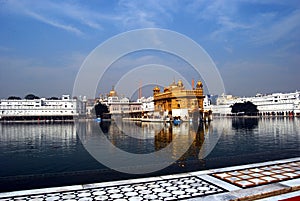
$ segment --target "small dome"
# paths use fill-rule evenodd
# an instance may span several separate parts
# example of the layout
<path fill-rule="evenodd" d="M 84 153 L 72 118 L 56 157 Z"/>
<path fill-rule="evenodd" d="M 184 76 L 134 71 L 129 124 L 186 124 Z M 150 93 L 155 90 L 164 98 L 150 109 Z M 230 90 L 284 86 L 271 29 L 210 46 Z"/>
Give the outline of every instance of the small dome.
<path fill-rule="evenodd" d="M 111 91 L 109 92 L 109 96 L 112 97 L 117 96 L 117 94 L 115 90 L 114 91 L 114 86 L 113 86 Z"/>
<path fill-rule="evenodd" d="M 202 88 L 203 86 L 202 82 L 200 81 L 198 81 L 196 85 L 196 88 Z"/>
<path fill-rule="evenodd" d="M 154 87 L 153 91 L 160 91 L 160 89 L 157 85 L 156 87 Z"/>
<path fill-rule="evenodd" d="M 153 93 L 155 95 L 160 93 L 160 89 L 157 85 L 155 88 L 154 86 Z"/>

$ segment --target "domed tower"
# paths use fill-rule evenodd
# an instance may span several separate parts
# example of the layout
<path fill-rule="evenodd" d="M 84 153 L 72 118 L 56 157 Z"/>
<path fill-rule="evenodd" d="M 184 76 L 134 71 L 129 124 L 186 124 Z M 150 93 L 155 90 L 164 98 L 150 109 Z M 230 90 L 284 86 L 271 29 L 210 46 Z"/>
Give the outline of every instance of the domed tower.
<path fill-rule="evenodd" d="M 203 87 L 203 85 L 201 81 L 199 80 L 196 85 L 196 89 L 202 89 Z"/>
<path fill-rule="evenodd" d="M 203 111 L 203 97 L 204 98 L 203 93 L 203 85 L 201 81 L 199 80 L 196 85 L 196 91 L 195 89 L 196 93 L 195 92 L 196 96 L 202 97 L 202 98 L 198 98 L 197 101 L 198 99 L 198 107 L 199 107 L 201 111 Z"/>
<path fill-rule="evenodd" d="M 114 86 L 112 86 L 112 89 L 109 93 L 109 97 L 113 97 L 117 96 L 117 94 L 115 90 L 114 91 Z"/>
<path fill-rule="evenodd" d="M 153 95 L 155 95 L 160 93 L 160 89 L 157 85 L 156 87 L 154 87 L 153 91 Z"/>

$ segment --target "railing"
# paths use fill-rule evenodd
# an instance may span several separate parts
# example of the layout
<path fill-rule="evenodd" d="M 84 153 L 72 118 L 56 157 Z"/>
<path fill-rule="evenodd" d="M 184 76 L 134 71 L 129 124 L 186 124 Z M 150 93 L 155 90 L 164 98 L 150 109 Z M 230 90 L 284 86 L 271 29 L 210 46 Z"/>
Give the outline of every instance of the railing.
<path fill-rule="evenodd" d="M 175 90 L 172 92 L 170 92 L 158 94 L 154 95 L 154 102 L 155 100 L 168 99 L 182 97 L 189 97 L 202 98 L 206 97 L 203 94 L 203 90 L 185 90 L 175 91 Z"/>

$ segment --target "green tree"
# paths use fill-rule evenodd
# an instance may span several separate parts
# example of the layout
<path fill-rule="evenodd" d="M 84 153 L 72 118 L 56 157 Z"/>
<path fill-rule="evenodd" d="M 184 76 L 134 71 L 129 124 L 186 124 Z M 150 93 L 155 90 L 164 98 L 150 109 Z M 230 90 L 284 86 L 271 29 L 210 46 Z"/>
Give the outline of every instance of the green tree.
<path fill-rule="evenodd" d="M 25 96 L 25 99 L 29 100 L 40 99 L 39 97 L 34 95 L 35 94 L 29 94 Z"/>
<path fill-rule="evenodd" d="M 107 106 L 103 104 L 99 103 L 97 103 L 94 108 L 95 108 L 96 116 L 99 117 L 103 118 L 104 114 L 110 113 L 109 112 L 109 110 Z"/>
<path fill-rule="evenodd" d="M 236 114 L 241 113 L 245 115 L 254 116 L 252 115 L 257 115 L 258 111 L 257 106 L 252 103 L 253 102 L 248 101 L 247 102 L 241 103 L 235 103 L 232 107 L 231 112 Z"/>
<path fill-rule="evenodd" d="M 12 96 L 8 97 L 8 100 L 21 100 L 21 98 L 16 96 Z"/>

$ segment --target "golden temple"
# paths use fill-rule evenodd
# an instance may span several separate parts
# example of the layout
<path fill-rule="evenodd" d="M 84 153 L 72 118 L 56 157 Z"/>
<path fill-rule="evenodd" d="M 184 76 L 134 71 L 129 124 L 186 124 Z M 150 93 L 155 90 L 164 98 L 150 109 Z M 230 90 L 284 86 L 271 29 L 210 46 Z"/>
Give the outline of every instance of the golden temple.
<path fill-rule="evenodd" d="M 195 112 L 199 112 L 203 113 L 203 101 L 205 97 L 203 94 L 203 85 L 201 81 L 198 81 L 195 88 L 192 85 L 193 89 L 192 90 L 188 90 L 184 87 L 183 83 L 180 79 L 177 84 L 173 81 L 170 85 L 164 88 L 162 93 L 157 85 L 153 90 L 154 104 L 154 110 L 162 114 L 164 113 L 168 115 L 174 116 L 174 111 L 183 110 L 187 111 L 189 116 Z"/>

